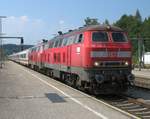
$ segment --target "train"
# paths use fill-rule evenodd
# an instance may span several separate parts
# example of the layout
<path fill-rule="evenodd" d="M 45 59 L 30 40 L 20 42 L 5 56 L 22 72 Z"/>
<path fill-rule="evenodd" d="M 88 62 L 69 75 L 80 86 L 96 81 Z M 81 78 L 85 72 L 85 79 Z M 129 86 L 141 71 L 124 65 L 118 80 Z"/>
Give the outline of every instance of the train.
<path fill-rule="evenodd" d="M 64 82 L 73 87 L 78 88 L 82 90 L 87 90 L 95 94 L 119 94 L 125 92 L 130 86 L 134 85 L 134 76 L 132 73 L 132 46 L 127 34 L 127 32 L 118 27 L 107 25 L 108 26 L 98 25 L 89 26 L 80 28 L 74 30 L 70 30 L 66 33 L 58 32 L 58 35 L 49 40 L 43 40 L 43 42 L 32 47 L 24 51 L 10 55 L 9 58 L 14 61 L 27 66 L 35 70 L 44 72 L 51 77 L 56 78 Z"/>
<path fill-rule="evenodd" d="M 23 65 L 28 66 L 29 63 L 27 62 L 29 61 L 28 57 L 29 49 L 26 49 L 26 50 L 16 53 L 13 54 L 9 56 L 9 59 Z"/>

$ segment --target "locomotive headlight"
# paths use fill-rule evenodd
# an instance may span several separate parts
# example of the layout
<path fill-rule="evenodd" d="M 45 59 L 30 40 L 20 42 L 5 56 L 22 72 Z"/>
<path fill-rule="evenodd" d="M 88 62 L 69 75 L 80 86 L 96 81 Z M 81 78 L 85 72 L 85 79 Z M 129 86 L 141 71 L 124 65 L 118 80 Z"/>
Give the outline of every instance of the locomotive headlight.
<path fill-rule="evenodd" d="M 125 64 L 127 67 L 129 65 L 128 61 L 126 61 Z"/>
<path fill-rule="evenodd" d="M 99 62 L 94 62 L 94 66 L 99 66 Z"/>

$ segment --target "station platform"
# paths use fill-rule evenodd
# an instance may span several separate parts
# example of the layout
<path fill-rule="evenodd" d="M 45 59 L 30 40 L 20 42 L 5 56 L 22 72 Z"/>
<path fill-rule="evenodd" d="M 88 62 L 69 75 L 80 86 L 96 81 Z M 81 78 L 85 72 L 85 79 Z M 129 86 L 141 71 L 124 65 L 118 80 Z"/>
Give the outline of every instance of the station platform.
<path fill-rule="evenodd" d="M 109 105 L 104 102 L 97 99 L 81 92 L 57 81 L 37 72 L 25 67 L 10 61 L 9 60 L 1 70 L 0 68 L 0 119 L 127 119 L 134 118 L 130 115 Z"/>
<path fill-rule="evenodd" d="M 132 72 L 135 76 L 135 85 L 141 87 L 150 89 L 150 69 L 141 69 L 141 71 L 138 71 L 140 70 L 136 68 L 136 70 L 135 68 Z"/>

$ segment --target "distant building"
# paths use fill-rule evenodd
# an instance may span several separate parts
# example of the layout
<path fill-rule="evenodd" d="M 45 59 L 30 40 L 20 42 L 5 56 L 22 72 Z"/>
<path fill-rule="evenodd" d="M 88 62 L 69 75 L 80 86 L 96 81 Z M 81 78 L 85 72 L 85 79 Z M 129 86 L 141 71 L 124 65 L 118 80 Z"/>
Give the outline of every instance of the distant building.
<path fill-rule="evenodd" d="M 146 52 L 144 55 L 144 64 L 150 64 L 150 52 Z"/>

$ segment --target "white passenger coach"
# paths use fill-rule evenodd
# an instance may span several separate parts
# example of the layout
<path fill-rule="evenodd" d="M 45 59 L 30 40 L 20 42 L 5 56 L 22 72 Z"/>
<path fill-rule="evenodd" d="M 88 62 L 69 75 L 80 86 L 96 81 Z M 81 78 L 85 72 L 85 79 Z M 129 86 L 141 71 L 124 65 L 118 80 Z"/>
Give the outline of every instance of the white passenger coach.
<path fill-rule="evenodd" d="M 15 53 L 9 56 L 9 59 L 16 62 L 24 65 L 28 65 L 28 59 L 29 49 L 23 51 L 16 53 Z"/>

